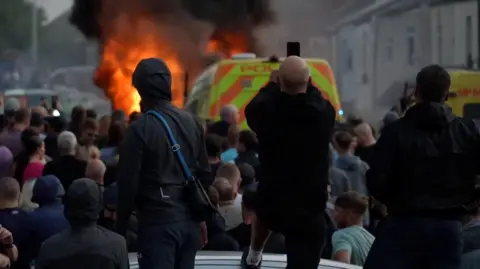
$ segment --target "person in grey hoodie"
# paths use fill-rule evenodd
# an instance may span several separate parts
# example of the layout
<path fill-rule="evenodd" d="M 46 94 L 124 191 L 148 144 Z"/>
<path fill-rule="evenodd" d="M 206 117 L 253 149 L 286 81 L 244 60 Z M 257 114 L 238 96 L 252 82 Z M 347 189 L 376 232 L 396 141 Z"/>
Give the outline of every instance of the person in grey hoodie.
<path fill-rule="evenodd" d="M 331 194 L 330 194 L 332 198 L 329 198 L 329 200 L 334 198 L 343 193 L 351 190 L 351 184 L 349 179 L 345 171 L 340 168 L 333 166 L 337 159 L 335 151 L 332 147 L 330 147 L 329 154 L 329 162 L 330 166 L 329 171 L 329 182 L 331 190 Z"/>
<path fill-rule="evenodd" d="M 366 186 L 366 173 L 370 167 L 358 157 L 353 154 L 353 148 L 354 140 L 353 136 L 349 133 L 345 131 L 339 131 L 334 136 L 334 145 L 336 149 L 338 154 L 338 158 L 334 161 L 334 166 L 344 171 L 348 177 L 351 189 L 347 191 L 354 191 L 359 193 L 363 195 L 369 195 Z"/>

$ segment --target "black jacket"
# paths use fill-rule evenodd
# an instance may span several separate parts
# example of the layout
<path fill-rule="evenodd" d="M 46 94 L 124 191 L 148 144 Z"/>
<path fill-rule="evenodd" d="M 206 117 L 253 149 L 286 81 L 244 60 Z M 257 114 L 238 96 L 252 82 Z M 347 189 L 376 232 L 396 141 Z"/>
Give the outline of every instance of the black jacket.
<path fill-rule="evenodd" d="M 85 177 L 85 173 L 87 165 L 87 162 L 82 160 L 77 159 L 75 156 L 68 155 L 64 155 L 46 164 L 43 170 L 43 175 L 54 175 L 59 178 L 61 183 L 65 190 L 67 190 L 72 182 L 76 179 Z"/>
<path fill-rule="evenodd" d="M 126 138 L 120 150 L 120 156 L 117 173 L 117 183 L 120 197 L 117 209 L 117 224 L 119 233 L 124 233 L 131 211 L 136 208 L 138 218 L 140 223 L 166 223 L 187 220 L 191 219 L 191 214 L 183 190 L 185 179 L 169 144 L 167 135 L 161 122 L 153 116 L 148 114 L 143 114 L 138 120 L 131 124 L 126 133 Z M 142 105 L 145 112 L 150 109 L 154 109 L 162 114 L 166 119 L 179 145 L 187 163 L 193 172 L 201 180 L 210 176 L 210 169 L 207 158 L 203 129 L 191 114 L 170 104 L 171 96 L 170 84 L 171 79 L 169 70 L 163 61 L 156 59 L 145 59 L 137 67 L 133 76 L 133 82 L 143 100 Z"/>
<path fill-rule="evenodd" d="M 273 214 L 286 215 L 291 219 L 309 218 L 323 216 L 327 196 L 326 191 L 329 175 L 329 166 L 328 155 L 330 142 L 335 120 L 335 111 L 332 105 L 322 97 L 318 89 L 310 85 L 306 93 L 293 96 L 282 92 L 275 83 L 268 83 L 247 106 L 245 112 L 248 125 L 257 135 L 259 142 L 259 154 L 260 168 L 257 177 L 259 183 L 258 192 L 264 203 L 265 210 Z"/>
<path fill-rule="evenodd" d="M 390 214 L 437 215 L 443 217 L 456 217 L 463 213 L 463 206 L 473 201 L 474 197 L 475 181 L 479 166 L 480 140 L 480 135 L 475 122 L 456 117 L 452 113 L 450 107 L 444 104 L 434 103 L 420 103 L 409 109 L 404 117 L 385 127 L 379 140 L 375 147 L 372 161 L 372 165 L 367 173 L 367 186 L 371 195 L 386 205 Z"/>
<path fill-rule="evenodd" d="M 95 224 L 102 204 L 102 195 L 101 190 L 95 182 L 89 179 L 82 178 L 74 181 L 71 186 L 66 195 L 64 213 L 69 222 L 72 227 L 47 239 L 42 246 L 36 262 L 35 269 L 61 269 L 65 268 L 78 269 L 129 269 L 128 253 L 125 239 L 121 236 Z"/>

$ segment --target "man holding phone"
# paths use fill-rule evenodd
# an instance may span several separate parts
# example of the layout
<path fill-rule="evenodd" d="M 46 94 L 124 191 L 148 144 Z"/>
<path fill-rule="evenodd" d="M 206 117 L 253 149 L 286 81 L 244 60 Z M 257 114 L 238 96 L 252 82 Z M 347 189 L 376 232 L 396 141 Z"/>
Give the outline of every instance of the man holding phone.
<path fill-rule="evenodd" d="M 262 89 L 246 108 L 245 113 L 248 125 L 257 135 L 259 142 L 260 171 L 257 177 L 259 182 L 257 194 L 256 214 L 252 222 L 252 236 L 250 250 L 243 256 L 242 263 L 244 268 L 255 269 L 260 268 L 263 248 L 272 230 L 282 234 L 285 238 L 288 261 L 287 268 L 313 269 L 318 267 L 324 242 L 325 232 L 324 212 L 327 198 L 327 188 L 329 164 L 328 158 L 329 146 L 335 120 L 335 111 L 333 107 L 310 82 L 310 73 L 307 63 L 297 55 L 285 58 L 278 71 L 272 72 L 269 83 Z"/>

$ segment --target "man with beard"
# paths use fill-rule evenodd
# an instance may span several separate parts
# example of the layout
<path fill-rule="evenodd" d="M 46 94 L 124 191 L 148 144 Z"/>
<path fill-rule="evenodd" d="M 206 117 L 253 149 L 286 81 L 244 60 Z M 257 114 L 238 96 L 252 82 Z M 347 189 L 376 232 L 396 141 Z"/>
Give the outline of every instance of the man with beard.
<path fill-rule="evenodd" d="M 258 197 L 252 227 L 252 236 L 250 249 L 242 259 L 243 268 L 255 269 L 260 267 L 263 249 L 271 231 L 282 233 L 285 237 L 288 268 L 314 269 L 318 267 L 324 242 L 325 232 L 324 210 L 326 204 L 329 163 L 328 159 L 329 145 L 335 121 L 335 111 L 333 107 L 310 82 L 310 75 L 307 63 L 299 57 L 291 56 L 283 61 L 278 72 L 272 74 L 271 80 L 248 105 L 245 112 L 248 125 L 257 135 L 259 143 L 259 156 L 260 166 L 257 178 L 259 182 L 257 193 Z"/>

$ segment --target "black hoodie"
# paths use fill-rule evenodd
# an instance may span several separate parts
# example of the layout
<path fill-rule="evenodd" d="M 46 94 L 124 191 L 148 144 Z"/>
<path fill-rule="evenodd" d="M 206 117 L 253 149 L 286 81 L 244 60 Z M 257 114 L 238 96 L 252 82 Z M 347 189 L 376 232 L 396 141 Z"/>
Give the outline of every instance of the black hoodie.
<path fill-rule="evenodd" d="M 291 95 L 281 92 L 279 86 L 274 83 L 270 83 L 263 87 L 246 108 L 245 113 L 248 125 L 257 135 L 259 142 L 259 155 L 260 167 L 257 177 L 259 182 L 258 191 L 263 202 L 257 212 L 263 210 L 277 216 L 284 216 L 292 220 L 316 218 L 323 215 L 327 198 L 326 191 L 329 175 L 329 145 L 335 121 L 335 111 L 333 107 L 327 100 L 323 98 L 318 89 L 310 85 L 306 94 Z"/>
<path fill-rule="evenodd" d="M 419 215 L 426 216 L 430 215 L 445 218 L 456 218 L 464 213 L 463 206 L 473 201 L 474 197 L 475 181 L 479 166 L 480 140 L 480 135 L 475 122 L 454 116 L 449 106 L 439 103 L 420 103 L 410 108 L 404 117 L 390 124 L 383 130 L 380 138 L 375 146 L 372 164 L 367 174 L 367 186 L 371 195 L 387 206 L 389 214 L 398 215 Z"/>
<path fill-rule="evenodd" d="M 99 186 L 92 180 L 84 178 L 75 180 L 68 189 L 65 199 L 64 212 L 65 216 L 69 222 L 71 227 L 51 237 L 45 241 L 41 248 L 37 259 L 35 268 L 40 269 L 82 268 L 101 269 L 125 269 L 129 268 L 128 252 L 125 239 L 121 236 L 95 224 L 102 205 L 102 192 Z"/>
<path fill-rule="evenodd" d="M 185 179 L 168 142 L 168 138 L 160 121 L 153 116 L 144 113 L 140 118 L 129 126 L 124 142 L 119 152 L 118 174 L 117 183 L 120 197 L 117 208 L 117 225 L 119 234 L 125 233 L 130 214 L 135 208 L 139 222 L 146 224 L 161 224 L 188 220 L 192 218 L 187 200 L 184 196 L 183 187 Z M 133 84 L 137 89 L 142 99 L 142 111 L 155 110 L 161 113 L 166 119 L 179 145 L 187 163 L 194 174 L 201 180 L 210 178 L 210 168 L 207 158 L 203 129 L 192 114 L 176 107 L 171 104 L 171 74 L 163 60 L 151 58 L 142 60 L 135 69 L 133 76 Z"/>

